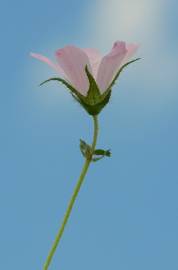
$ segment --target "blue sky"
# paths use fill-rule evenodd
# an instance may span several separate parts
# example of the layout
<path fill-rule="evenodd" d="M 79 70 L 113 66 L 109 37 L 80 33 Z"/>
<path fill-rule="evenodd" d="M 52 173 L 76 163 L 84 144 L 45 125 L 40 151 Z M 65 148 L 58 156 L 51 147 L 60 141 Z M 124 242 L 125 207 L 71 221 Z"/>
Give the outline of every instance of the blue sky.
<path fill-rule="evenodd" d="M 108 51 L 115 40 L 122 39 L 140 44 L 138 55 L 143 60 L 131 66 L 122 74 L 118 83 L 113 90 L 111 102 L 100 115 L 100 133 L 98 147 L 112 148 L 112 157 L 92 165 L 78 199 L 61 243 L 50 269 L 86 269 L 159 270 L 178 270 L 177 252 L 178 248 L 178 171 L 177 167 L 178 159 L 178 79 L 177 75 L 178 61 L 178 3 L 173 0 L 139 0 L 57 1 L 35 0 L 27 1 L 17 0 L 15 1 L 2 1 L 0 14 L 1 44 L 1 62 L 0 121 L 1 125 L 0 142 L 0 210 L 1 214 L 0 233 L 0 269 L 6 270 L 13 269 L 22 270 L 41 269 L 47 254 L 58 228 L 68 201 L 81 169 L 83 162 L 78 146 L 80 137 L 90 142 L 92 134 L 92 122 L 88 115 L 74 102 L 64 87 L 53 84 L 39 88 L 39 83 L 55 74 L 47 66 L 29 57 L 30 51 L 44 54 L 52 58 L 55 50 L 68 44 L 73 44 L 83 47 L 97 47 L 104 53 Z"/>

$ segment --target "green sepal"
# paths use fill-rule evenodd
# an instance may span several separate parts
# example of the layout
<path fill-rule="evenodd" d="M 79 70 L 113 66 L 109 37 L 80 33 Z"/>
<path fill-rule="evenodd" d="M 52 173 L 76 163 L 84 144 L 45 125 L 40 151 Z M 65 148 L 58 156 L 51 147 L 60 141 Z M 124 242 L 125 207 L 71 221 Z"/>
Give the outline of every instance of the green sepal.
<path fill-rule="evenodd" d="M 96 115 L 100 113 L 100 112 L 106 105 L 109 101 L 111 95 L 111 91 L 108 91 L 107 95 L 103 96 L 100 92 L 99 88 L 93 76 L 89 71 L 87 66 L 86 65 L 85 71 L 89 81 L 89 89 L 87 93 L 87 96 L 83 96 L 77 100 L 87 112 L 91 115 Z"/>
<path fill-rule="evenodd" d="M 97 84 L 91 73 L 89 71 L 87 66 L 86 65 L 85 71 L 88 78 L 89 84 L 89 89 L 87 93 L 87 95 L 84 99 L 85 103 L 86 103 L 92 106 L 93 105 L 94 105 L 100 102 L 101 94 Z"/>
<path fill-rule="evenodd" d="M 60 82 L 66 86 L 69 90 L 79 98 L 83 98 L 84 96 L 77 91 L 73 86 L 63 79 L 58 77 L 55 77 L 51 78 L 47 80 L 46 80 L 40 84 L 40 86 L 44 85 L 46 83 L 52 81 L 56 81 Z"/>
<path fill-rule="evenodd" d="M 95 80 L 91 74 L 88 70 L 87 65 L 85 70 L 89 81 L 89 84 L 90 86 L 87 95 L 88 96 L 85 96 L 79 93 L 73 86 L 63 79 L 58 77 L 54 77 L 44 81 L 39 85 L 41 86 L 51 81 L 57 81 L 65 85 L 70 91 L 70 92 L 75 100 L 91 115 L 97 115 L 103 108 L 108 102 L 110 97 L 111 93 L 108 92 L 108 95 L 103 98 L 99 91 L 99 89 L 95 81 Z"/>
<path fill-rule="evenodd" d="M 117 73 L 110 85 L 109 88 L 112 88 L 118 78 L 120 74 L 126 67 L 132 63 L 133 63 L 141 59 L 142 58 L 139 58 L 132 60 L 124 64 Z"/>
<path fill-rule="evenodd" d="M 121 73 L 126 67 L 132 63 L 133 63 L 141 59 L 142 58 L 137 58 L 135 59 L 130 61 L 126 63 L 119 69 L 114 78 L 105 92 L 103 93 L 102 97 L 104 98 L 109 93 L 119 77 Z"/>
<path fill-rule="evenodd" d="M 111 95 L 111 91 L 109 91 L 107 95 L 106 95 L 103 99 L 101 95 L 100 102 L 96 103 L 98 104 L 92 105 L 85 103 L 85 101 L 83 101 L 83 99 L 79 101 L 82 106 L 90 115 L 98 115 L 101 111 L 107 104 L 109 101 Z"/>
<path fill-rule="evenodd" d="M 86 74 L 89 81 L 89 89 L 86 96 L 83 95 L 69 83 L 63 79 L 57 77 L 51 78 L 41 83 L 40 86 L 50 81 L 56 81 L 60 82 L 66 86 L 70 91 L 70 92 L 75 100 L 91 115 L 98 115 L 105 106 L 106 106 L 110 99 L 111 93 L 112 88 L 119 76 L 123 69 L 132 63 L 139 60 L 141 58 L 138 58 L 128 62 L 121 67 L 117 73 L 109 86 L 106 91 L 102 94 L 95 80 L 95 79 L 88 69 L 86 65 L 85 70 Z"/>

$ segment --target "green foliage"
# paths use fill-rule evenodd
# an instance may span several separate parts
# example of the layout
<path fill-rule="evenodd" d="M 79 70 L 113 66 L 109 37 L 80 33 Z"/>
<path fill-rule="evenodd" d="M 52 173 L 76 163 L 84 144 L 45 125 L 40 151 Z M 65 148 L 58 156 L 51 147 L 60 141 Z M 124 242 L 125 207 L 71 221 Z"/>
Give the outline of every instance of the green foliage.
<path fill-rule="evenodd" d="M 92 154 L 91 151 L 91 146 L 87 144 L 84 140 L 80 139 L 80 149 L 82 154 L 85 158 L 90 159 Z"/>
<path fill-rule="evenodd" d="M 110 150 L 96 149 L 94 152 L 95 155 L 103 155 L 109 157 L 111 157 L 111 153 Z"/>
<path fill-rule="evenodd" d="M 82 154 L 85 158 L 90 159 L 94 162 L 95 162 L 105 157 L 111 157 L 111 153 L 110 150 L 96 149 L 92 154 L 91 146 L 84 141 L 85 140 L 80 139 L 80 149 Z"/>

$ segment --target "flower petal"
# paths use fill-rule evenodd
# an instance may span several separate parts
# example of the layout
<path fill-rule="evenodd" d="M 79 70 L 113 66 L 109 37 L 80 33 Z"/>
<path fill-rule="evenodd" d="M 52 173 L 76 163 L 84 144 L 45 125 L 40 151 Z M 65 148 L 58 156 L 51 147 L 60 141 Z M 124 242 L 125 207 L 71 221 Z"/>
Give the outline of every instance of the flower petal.
<path fill-rule="evenodd" d="M 123 60 L 122 65 L 128 62 L 136 52 L 138 50 L 139 46 L 138 44 L 128 44 L 126 45 L 127 53 Z"/>
<path fill-rule="evenodd" d="M 89 87 L 89 83 L 85 70 L 86 64 L 90 72 L 91 68 L 88 57 L 84 51 L 74 46 L 67 46 L 63 48 L 58 50 L 57 49 L 56 55 L 58 63 L 60 66 L 64 71 L 71 83 L 81 94 L 86 95 L 88 91 Z"/>
<path fill-rule="evenodd" d="M 63 70 L 61 68 L 58 64 L 54 64 L 51 60 L 44 56 L 40 54 L 32 53 L 30 53 L 31 56 L 47 64 L 51 67 L 56 71 L 62 75 L 62 76 L 66 77 Z"/>
<path fill-rule="evenodd" d="M 83 50 L 87 55 L 88 56 L 92 71 L 92 73 L 95 79 L 96 79 L 97 75 L 98 68 L 101 61 L 102 57 L 101 53 L 96 49 L 92 48 L 84 48 Z"/>
<path fill-rule="evenodd" d="M 102 93 L 105 91 L 116 74 L 123 60 L 126 55 L 127 51 L 125 42 L 120 41 L 116 41 L 118 42 L 115 42 L 111 51 L 111 52 L 104 56 L 101 61 L 98 72 L 97 77 L 97 83 Z"/>

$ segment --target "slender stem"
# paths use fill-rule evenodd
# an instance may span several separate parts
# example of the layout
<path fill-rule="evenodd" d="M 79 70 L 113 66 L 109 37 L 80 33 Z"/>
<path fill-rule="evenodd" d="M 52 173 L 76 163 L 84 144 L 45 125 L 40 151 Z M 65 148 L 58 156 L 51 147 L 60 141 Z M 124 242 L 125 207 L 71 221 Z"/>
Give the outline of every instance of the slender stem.
<path fill-rule="evenodd" d="M 93 157 L 86 158 L 86 159 L 84 164 L 79 178 L 73 193 L 68 205 L 67 209 L 64 216 L 61 227 L 60 227 L 56 237 L 54 241 L 51 249 L 45 262 L 43 270 L 48 270 L 49 266 L 51 262 L 55 252 L 62 236 L 68 220 L 72 210 L 74 204 L 83 182 L 88 169 L 91 162 L 91 158 Z M 93 116 L 94 124 L 94 129 L 93 140 L 91 148 L 92 154 L 95 149 L 98 135 L 98 128 L 99 130 L 98 124 L 98 120 L 97 116 Z"/>

